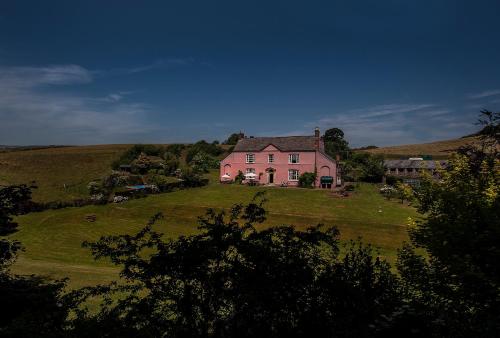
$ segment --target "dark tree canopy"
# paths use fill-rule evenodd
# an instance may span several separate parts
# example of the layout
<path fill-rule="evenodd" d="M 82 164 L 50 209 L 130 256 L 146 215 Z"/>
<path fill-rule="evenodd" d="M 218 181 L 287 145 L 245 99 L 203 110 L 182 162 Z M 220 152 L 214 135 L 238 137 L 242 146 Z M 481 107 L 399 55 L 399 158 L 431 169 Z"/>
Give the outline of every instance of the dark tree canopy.
<path fill-rule="evenodd" d="M 373 326 L 385 314 L 389 315 L 398 303 L 396 287 L 397 281 L 388 264 L 374 257 L 370 247 L 354 243 L 347 247 L 345 256 L 339 254 L 339 234 L 336 228 L 324 228 L 321 224 L 300 232 L 291 226 L 278 226 L 259 231 L 254 227 L 265 220 L 264 199 L 259 195 L 248 205 L 236 204 L 228 214 L 209 210 L 205 217 L 200 218 L 200 234 L 182 237 L 175 240 L 166 240 L 152 228 L 161 215 L 157 215 L 144 229 L 135 235 L 102 237 L 98 242 L 86 244 L 96 258 L 109 258 L 115 264 L 122 267 L 121 276 L 128 283 L 88 289 L 75 294 L 76 298 L 83 299 L 90 295 L 103 295 L 112 299 L 115 292 L 121 295 L 122 300 L 104 304 L 96 316 L 83 312 L 71 323 L 76 329 L 87 332 L 88 336 L 157 337 L 260 337 L 363 336 L 376 333 Z"/>
<path fill-rule="evenodd" d="M 240 133 L 232 133 L 228 138 L 228 139 L 223 142 L 223 144 L 232 145 L 236 145 L 237 141 L 238 142 L 240 135 Z"/>
<path fill-rule="evenodd" d="M 21 277 L 10 274 L 9 268 L 15 260 L 18 252 L 22 249 L 20 242 L 3 237 L 15 231 L 18 223 L 13 222 L 12 216 L 18 215 L 22 212 L 23 208 L 31 199 L 31 188 L 25 185 L 14 185 L 0 188 L 0 337 L 62 337 L 65 328 L 69 305 L 64 302 L 61 297 L 64 286 L 64 281 L 51 282 L 37 276 Z"/>
<path fill-rule="evenodd" d="M 186 161 L 187 163 L 191 163 L 194 157 L 199 153 L 203 153 L 216 157 L 220 155 L 224 152 L 224 149 L 219 146 L 218 144 L 214 143 L 209 143 L 204 140 L 201 140 L 192 145 L 189 146 L 188 149 L 186 157 Z"/>
<path fill-rule="evenodd" d="M 406 245 L 400 253 L 398 265 L 403 281 L 403 291 L 409 295 L 411 314 L 406 310 L 398 314 L 425 324 L 437 336 L 471 337 L 476 336 L 486 337 L 499 335 L 500 329 L 500 247 L 500 166 L 498 148 L 492 144 L 498 144 L 497 135 L 493 133 L 483 139 L 482 144 L 469 146 L 466 151 L 453 157 L 447 168 L 441 172 L 441 179 L 437 181 L 428 176 L 423 182 L 417 194 L 419 210 L 426 217 L 411 224 L 410 232 L 411 245 Z M 481 120 L 485 121 L 488 131 L 498 128 L 498 119 L 491 119 L 492 115 L 483 112 Z M 415 247 L 426 249 L 427 259 L 415 253 Z"/>
<path fill-rule="evenodd" d="M 347 157 L 347 153 L 349 152 L 349 148 L 348 143 L 344 138 L 344 133 L 341 129 L 337 128 L 332 128 L 325 131 L 323 138 L 325 145 L 325 150 L 327 154 L 335 158 L 338 154 L 342 157 Z"/>

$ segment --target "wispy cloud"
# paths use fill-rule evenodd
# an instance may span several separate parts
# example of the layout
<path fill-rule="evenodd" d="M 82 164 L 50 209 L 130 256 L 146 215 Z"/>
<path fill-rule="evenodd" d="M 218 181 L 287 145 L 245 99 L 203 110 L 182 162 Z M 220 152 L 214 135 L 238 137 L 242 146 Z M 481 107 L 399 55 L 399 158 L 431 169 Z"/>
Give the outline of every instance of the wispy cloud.
<path fill-rule="evenodd" d="M 89 70 L 77 65 L 52 65 L 54 66 L 40 67 L 12 67 L 0 68 L 0 88 L 4 89 L 11 88 L 15 88 L 13 89 L 34 87 L 42 85 L 56 85 L 79 84 L 88 83 L 92 81 L 92 74 Z"/>
<path fill-rule="evenodd" d="M 361 146 L 374 144 L 379 146 L 414 143 L 432 140 L 451 138 L 463 135 L 474 129 L 473 123 L 468 123 L 462 115 L 454 114 L 452 110 L 433 104 L 387 104 L 350 110 L 333 114 L 319 119 L 306 125 L 306 134 L 310 134 L 314 126 L 319 126 L 323 129 L 334 127 L 341 128 L 345 133 L 352 146 Z"/>
<path fill-rule="evenodd" d="M 467 97 L 470 99 L 478 99 L 493 96 L 500 95 L 500 89 L 496 89 L 492 90 L 487 90 L 482 92 L 469 94 Z"/>
<path fill-rule="evenodd" d="M 160 59 L 148 64 L 128 67 L 115 68 L 107 70 L 101 70 L 94 72 L 100 76 L 115 75 L 128 74 L 135 74 L 154 70 L 163 69 L 169 69 L 173 68 L 191 65 L 196 63 L 195 59 L 191 57 L 185 58 L 174 58 Z M 201 61 L 199 64 L 204 65 Z"/>
<path fill-rule="evenodd" d="M 125 141 L 158 128 L 154 125 L 147 123 L 145 117 L 151 108 L 140 102 L 122 102 L 123 97 L 129 92 L 118 92 L 107 95 L 104 99 L 85 95 L 78 92 L 61 91 L 57 89 L 62 86 L 87 84 L 93 81 L 92 71 L 77 65 L 56 65 L 44 67 L 0 67 L 0 144 L 55 143 L 89 144 L 94 143 Z"/>

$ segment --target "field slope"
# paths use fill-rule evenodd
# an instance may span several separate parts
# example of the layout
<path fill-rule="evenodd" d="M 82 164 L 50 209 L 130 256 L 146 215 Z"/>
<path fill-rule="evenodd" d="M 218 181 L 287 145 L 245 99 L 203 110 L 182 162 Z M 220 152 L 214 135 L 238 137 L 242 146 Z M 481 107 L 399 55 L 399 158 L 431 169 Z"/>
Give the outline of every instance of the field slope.
<path fill-rule="evenodd" d="M 151 196 L 122 204 L 53 210 L 25 215 L 18 218 L 20 230 L 11 236 L 21 241 L 26 248 L 13 268 L 14 272 L 21 274 L 43 274 L 54 278 L 71 277 L 71 287 L 75 287 L 112 280 L 117 277 L 115 269 L 107 262 L 95 262 L 90 255 L 88 250 L 81 247 L 81 243 L 86 240 L 96 240 L 100 235 L 132 233 L 138 231 L 152 215 L 161 211 L 166 217 L 156 227 L 168 237 L 175 237 L 196 232 L 197 220 L 198 216 L 203 215 L 208 207 L 227 210 L 234 203 L 250 201 L 255 192 L 265 190 L 269 201 L 267 205 L 268 221 L 262 227 L 281 224 L 292 224 L 303 229 L 308 226 L 320 223 L 330 226 L 335 225 L 340 228 L 343 240 L 362 238 L 366 242 L 371 243 L 380 248 L 380 254 L 391 261 L 395 259 L 396 251 L 407 238 L 406 221 L 408 217 L 417 217 L 414 208 L 402 205 L 395 201 L 385 201 L 378 192 L 377 186 L 365 184 L 359 185 L 355 194 L 347 198 L 334 197 L 329 191 L 292 188 L 261 188 L 213 183 L 204 187 Z M 93 223 L 86 222 L 84 217 L 89 214 L 96 214 L 97 220 Z"/>
<path fill-rule="evenodd" d="M 88 197 L 87 185 L 90 181 L 102 177 L 111 170 L 111 163 L 124 151 L 131 145 L 100 145 L 98 146 L 85 146 L 41 149 L 37 150 L 15 151 L 0 153 L 0 184 L 16 184 L 36 182 L 38 189 L 33 191 L 33 200 L 45 202 L 59 200 L 69 200 Z"/>
<path fill-rule="evenodd" d="M 450 157 L 449 156 L 462 146 L 469 144 L 474 144 L 478 142 L 477 137 L 466 137 L 464 138 L 418 144 L 413 144 L 375 148 L 377 149 L 362 150 L 362 151 L 374 154 L 381 154 L 388 158 L 411 157 L 422 155 L 431 155 L 437 159 Z"/>

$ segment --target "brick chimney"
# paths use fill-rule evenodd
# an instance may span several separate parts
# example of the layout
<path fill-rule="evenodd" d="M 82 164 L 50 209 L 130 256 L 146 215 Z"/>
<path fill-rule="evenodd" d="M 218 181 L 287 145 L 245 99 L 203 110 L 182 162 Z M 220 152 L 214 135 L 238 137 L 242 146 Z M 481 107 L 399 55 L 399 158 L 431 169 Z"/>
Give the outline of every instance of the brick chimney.
<path fill-rule="evenodd" d="M 315 148 L 316 150 L 320 150 L 320 130 L 317 126 L 314 131 L 315 143 L 314 142 Z"/>
<path fill-rule="evenodd" d="M 336 161 L 339 162 L 340 162 L 340 156 L 338 153 L 336 156 Z"/>
<path fill-rule="evenodd" d="M 244 133 L 240 131 L 238 135 L 238 139 L 240 140 L 244 138 L 245 137 Z"/>

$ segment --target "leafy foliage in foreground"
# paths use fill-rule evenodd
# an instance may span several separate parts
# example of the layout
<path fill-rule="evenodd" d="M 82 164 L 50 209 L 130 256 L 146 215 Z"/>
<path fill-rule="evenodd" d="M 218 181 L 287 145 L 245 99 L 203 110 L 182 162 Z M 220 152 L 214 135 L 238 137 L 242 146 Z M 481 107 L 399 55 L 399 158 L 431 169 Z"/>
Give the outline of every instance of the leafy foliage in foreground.
<path fill-rule="evenodd" d="M 22 211 L 24 206 L 31 201 L 31 188 L 25 185 L 15 185 L 6 187 L 0 187 L 0 337 L 58 337 L 63 336 L 69 305 L 62 302 L 61 294 L 65 284 L 65 281 L 48 281 L 43 278 L 34 276 L 24 277 L 15 276 L 10 273 L 9 268 L 16 258 L 18 252 L 23 249 L 20 242 L 3 237 L 16 231 L 18 224 L 13 220 L 13 216 L 19 215 Z"/>
<path fill-rule="evenodd" d="M 483 112 L 482 125 L 490 126 L 484 130 L 493 131 L 483 141 L 480 147 L 468 147 L 450 161 L 449 167 L 441 172 L 441 180 L 437 181 L 427 177 L 422 183 L 421 188 L 416 196 L 419 203 L 419 211 L 426 217 L 410 225 L 411 245 L 406 245 L 399 254 L 398 268 L 402 277 L 402 290 L 408 300 L 408 307 L 397 314 L 398 319 L 413 321 L 421 331 L 426 329 L 435 336 L 467 337 L 476 336 L 486 337 L 497 336 L 500 331 L 500 159 L 498 151 L 500 136 L 498 129 L 499 113 Z M 426 259 L 415 252 L 415 247 L 424 249 L 430 259 Z"/>
<path fill-rule="evenodd" d="M 84 289 L 72 295 L 81 302 L 92 296 L 103 296 L 106 300 L 96 316 L 84 310 L 78 310 L 76 319 L 72 322 L 75 332 L 86 332 L 88 336 L 167 337 L 229 337 L 282 336 L 303 337 L 318 334 L 349 336 L 365 336 L 373 330 L 372 324 L 384 314 L 390 314 L 398 302 L 396 279 L 387 263 L 373 257 L 370 247 L 352 243 L 343 257 L 339 256 L 339 234 L 336 228 L 322 229 L 321 225 L 311 227 L 306 231 L 297 231 L 291 226 L 281 226 L 258 231 L 254 227 L 265 220 L 264 199 L 259 195 L 247 206 L 236 204 L 229 214 L 209 210 L 205 217 L 200 218 L 200 234 L 172 240 L 164 240 L 161 235 L 153 230 L 153 225 L 162 215 L 156 215 L 144 229 L 135 235 L 110 236 L 101 238 L 98 242 L 87 244 L 96 258 L 109 258 L 113 263 L 122 267 L 121 275 L 126 283 Z M 113 295 L 119 296 L 120 300 L 113 302 Z"/>

